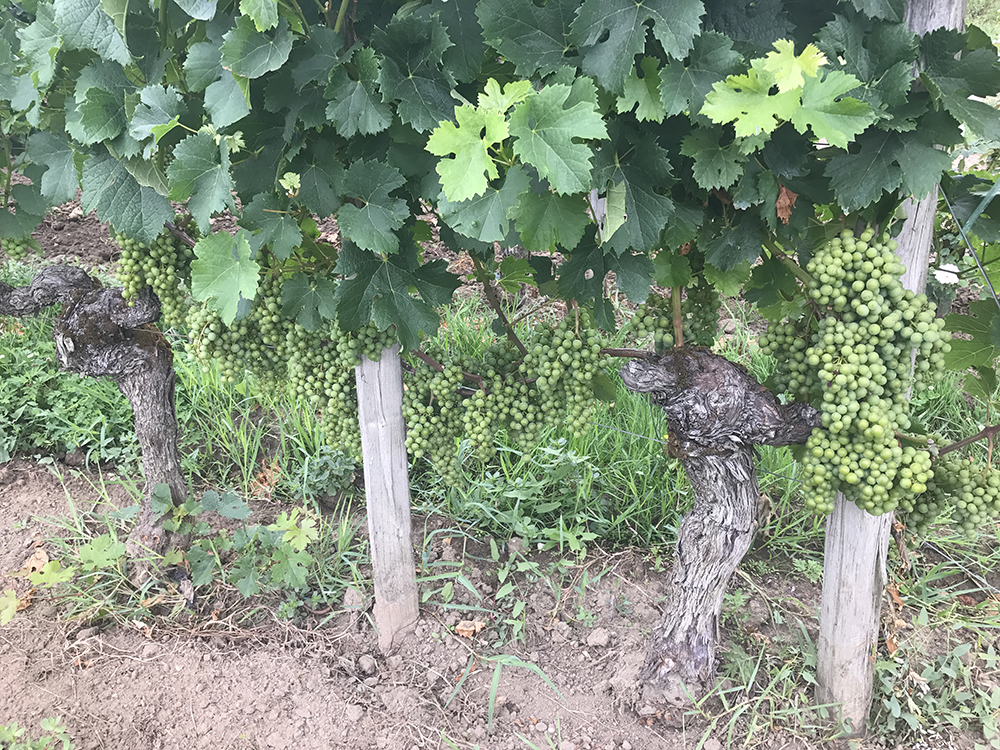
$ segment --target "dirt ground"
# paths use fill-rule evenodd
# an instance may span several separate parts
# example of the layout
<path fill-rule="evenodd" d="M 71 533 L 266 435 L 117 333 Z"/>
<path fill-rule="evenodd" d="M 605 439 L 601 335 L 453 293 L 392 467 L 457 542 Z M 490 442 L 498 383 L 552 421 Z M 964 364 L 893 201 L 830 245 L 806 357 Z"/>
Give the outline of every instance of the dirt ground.
<path fill-rule="evenodd" d="M 67 620 L 62 603 L 39 591 L 31 605 L 0 630 L 0 726 L 14 722 L 34 729 L 47 716 L 62 716 L 77 748 L 109 750 L 378 748 L 388 750 L 443 748 L 598 750 L 716 750 L 748 746 L 769 750 L 800 750 L 836 746 L 782 727 L 755 735 L 740 724 L 735 745 L 721 731 L 706 738 L 706 719 L 679 711 L 651 712 L 643 705 L 636 679 L 650 631 L 659 619 L 666 574 L 638 551 L 595 555 L 570 580 L 541 577 L 526 591 L 525 640 L 505 648 L 507 653 L 538 668 L 545 677 L 514 663 L 503 668 L 495 690 L 491 623 L 470 639 L 457 634 L 458 613 L 429 603 L 422 608 L 420 620 L 392 653 L 380 653 L 364 596 L 345 597 L 336 616 L 291 625 L 272 616 L 247 629 L 234 625 L 235 600 L 204 601 L 181 618 L 119 621 L 96 613 Z M 23 566 L 37 540 L 54 533 L 50 519 L 104 502 L 90 476 L 59 463 L 49 466 L 17 459 L 0 466 L 0 587 L 25 592 L 25 580 L 5 576 Z M 114 263 L 116 249 L 103 226 L 71 204 L 57 209 L 35 235 L 49 258 L 91 266 Z M 463 573 L 487 601 L 495 596 L 498 584 L 487 553 L 437 534 L 429 553 L 435 558 L 463 563 Z M 797 601 L 800 617 L 814 638 L 820 589 L 804 580 L 777 578 L 755 584 L 772 601 Z M 723 647 L 733 638 L 792 639 L 791 625 L 773 627 L 765 598 L 756 592 L 745 601 L 740 633 L 723 626 Z M 119 507 L 132 504 L 126 486 L 110 484 L 108 500 Z M 417 522 L 418 545 L 427 530 Z M 969 746 L 946 744 L 932 750 Z"/>

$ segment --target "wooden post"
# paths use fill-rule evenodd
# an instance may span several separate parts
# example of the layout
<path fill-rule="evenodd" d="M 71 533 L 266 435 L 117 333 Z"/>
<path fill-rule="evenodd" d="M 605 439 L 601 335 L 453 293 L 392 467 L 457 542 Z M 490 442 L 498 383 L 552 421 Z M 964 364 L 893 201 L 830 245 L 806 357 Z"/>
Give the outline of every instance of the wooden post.
<path fill-rule="evenodd" d="M 399 344 L 384 350 L 380 361 L 374 362 L 363 356 L 356 372 L 368 521 L 375 590 L 374 616 L 381 650 L 385 652 L 391 649 L 395 635 L 418 618 L 418 597 L 411 537 L 411 522 L 407 456 L 405 446 L 405 425 L 402 413 L 403 385 Z"/>

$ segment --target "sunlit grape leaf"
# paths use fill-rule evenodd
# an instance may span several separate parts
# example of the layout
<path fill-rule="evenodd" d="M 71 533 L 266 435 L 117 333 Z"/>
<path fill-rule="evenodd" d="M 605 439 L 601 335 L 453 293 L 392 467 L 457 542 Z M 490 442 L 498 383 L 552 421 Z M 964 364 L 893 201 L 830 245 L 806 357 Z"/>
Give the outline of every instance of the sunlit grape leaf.
<path fill-rule="evenodd" d="M 774 43 L 774 50 L 767 54 L 762 65 L 763 69 L 771 73 L 780 92 L 785 92 L 802 88 L 805 83 L 806 78 L 817 78 L 821 66 L 825 65 L 827 61 L 824 55 L 812 44 L 808 44 L 800 55 L 796 56 L 794 42 L 782 38 Z"/>
<path fill-rule="evenodd" d="M 823 77 L 807 78 L 803 87 L 801 106 L 792 113 L 790 120 L 799 132 L 804 133 L 809 127 L 817 138 L 824 139 L 832 145 L 843 148 L 877 119 L 877 115 L 867 103 L 842 95 L 860 86 L 859 80 L 840 71 L 830 71 Z"/>
<path fill-rule="evenodd" d="M 84 570 L 98 570 L 113 566 L 125 555 L 126 549 L 125 544 L 117 539 L 109 533 L 105 533 L 80 546 L 76 551 L 80 561 L 80 567 Z"/>
<path fill-rule="evenodd" d="M 636 68 L 631 69 L 625 81 L 622 95 L 617 100 L 616 109 L 619 114 L 635 110 L 635 115 L 638 120 L 661 122 L 666 114 L 660 92 L 661 86 L 661 81 L 656 58 L 644 57 L 640 62 L 638 70 L 642 71 L 643 75 L 640 79 Z"/>
<path fill-rule="evenodd" d="M 578 0 L 551 0 L 545 3 L 536 3 L 531 0 L 480 0 L 476 9 L 485 38 L 501 55 L 514 63 L 517 76 L 531 76 L 537 71 L 544 75 L 555 72 L 566 65 L 565 52 L 573 45 L 569 42 L 570 28 L 579 6 Z"/>
<path fill-rule="evenodd" d="M 585 72 L 597 78 L 605 88 L 614 93 L 620 93 L 634 56 L 645 50 L 648 22 L 652 21 L 652 32 L 668 56 L 682 60 L 691 48 L 694 37 L 699 33 L 704 6 L 700 0 L 584 0 L 572 25 L 573 38 L 583 49 L 582 66 Z"/>
<path fill-rule="evenodd" d="M 608 138 L 604 123 L 596 108 L 596 101 L 578 101 L 567 107 L 567 101 L 574 89 L 561 85 L 549 85 L 533 96 L 518 104 L 513 110 L 510 120 L 510 134 L 514 137 L 513 148 L 516 155 L 523 161 L 535 167 L 542 178 L 548 180 L 554 190 L 561 194 L 580 192 L 590 188 L 590 178 L 592 150 L 587 144 L 578 142 L 583 139 L 601 139 Z"/>
<path fill-rule="evenodd" d="M 455 102 L 451 95 L 453 80 L 449 72 L 441 64 L 443 54 L 452 44 L 440 19 L 431 13 L 428 6 L 403 17 L 397 13 L 386 27 L 376 28 L 372 36 L 372 47 L 383 56 L 379 79 L 379 83 L 384 99 L 396 101 L 399 118 L 420 132 L 428 131 L 452 116 Z"/>
<path fill-rule="evenodd" d="M 334 125 L 339 133 L 346 138 L 354 137 L 358 133 L 369 135 L 381 132 L 388 127 L 392 119 L 391 110 L 382 100 L 377 87 L 379 67 L 373 51 L 368 48 L 359 48 L 352 57 L 357 77 L 350 76 L 345 66 L 337 67 L 324 94 L 329 101 L 326 110 L 326 116 Z"/>
<path fill-rule="evenodd" d="M 254 22 L 257 31 L 262 32 L 275 27 L 278 23 L 279 17 L 277 0 L 240 0 L 240 12 L 245 16 L 249 16 Z"/>
<path fill-rule="evenodd" d="M 681 149 L 681 153 L 694 159 L 693 173 L 696 181 L 703 189 L 726 188 L 733 184 L 740 175 L 746 158 L 740 151 L 737 141 L 723 147 L 719 142 L 721 133 L 714 129 L 697 128 L 683 139 Z"/>
<path fill-rule="evenodd" d="M 732 49 L 732 40 L 723 35 L 708 31 L 695 38 L 692 49 L 686 62 L 672 60 L 660 71 L 661 85 L 661 97 L 667 117 L 687 111 L 696 112 L 701 110 L 707 93 L 712 90 L 713 85 L 736 72 L 742 60 L 742 56 Z"/>
<path fill-rule="evenodd" d="M 490 187 L 480 196 L 463 201 L 455 202 L 449 201 L 443 194 L 439 200 L 438 208 L 443 220 L 457 232 L 481 242 L 504 242 L 510 230 L 510 215 L 521 194 L 529 190 L 530 182 L 525 168 L 520 165 L 515 165 L 508 170 L 502 184 L 499 188 Z"/>
<path fill-rule="evenodd" d="M 273 31 L 263 32 L 257 31 L 254 20 L 246 16 L 240 16 L 233 28 L 224 35 L 221 50 L 221 64 L 235 75 L 253 79 L 280 68 L 287 60 L 292 47 L 293 35 L 289 29 L 287 21 L 283 17 Z"/>
<path fill-rule="evenodd" d="M 170 199 L 178 201 L 188 201 L 187 205 L 202 232 L 210 231 L 210 219 L 213 213 L 228 209 L 236 213 L 236 207 L 232 197 L 233 184 L 229 169 L 230 163 L 225 138 L 218 143 L 208 133 L 200 132 L 188 136 L 174 148 L 174 158 L 166 170 L 170 183 Z"/>
<path fill-rule="evenodd" d="M 770 133 L 784 121 L 788 120 L 795 114 L 801 101 L 799 91 L 794 90 L 772 94 L 771 89 L 776 83 L 774 75 L 758 66 L 750 68 L 745 75 L 731 76 L 724 81 L 716 82 L 706 97 L 701 113 L 717 123 L 733 123 L 737 137 L 744 137 Z"/>
<path fill-rule="evenodd" d="M 350 165 L 344 175 L 343 182 L 344 194 L 361 202 L 360 207 L 353 202 L 345 203 L 338 212 L 338 221 L 342 234 L 352 240 L 361 248 L 382 254 L 395 253 L 399 246 L 399 239 L 396 233 L 410 213 L 403 199 L 391 197 L 390 192 L 405 184 L 405 180 L 396 168 L 376 161 L 369 162 L 357 161 Z"/>
<path fill-rule="evenodd" d="M 336 285 L 328 278 L 311 276 L 298 272 L 285 281 L 282 287 L 282 296 L 283 316 L 293 318 L 308 331 L 316 331 L 323 320 L 333 320 L 336 316 L 335 299 Z"/>
<path fill-rule="evenodd" d="M 446 121 L 441 123 L 431 134 L 426 147 L 429 152 L 441 158 L 436 167 L 445 194 L 451 202 L 457 202 L 481 195 L 487 189 L 487 180 L 498 178 L 498 171 L 489 150 L 508 137 L 508 128 L 504 115 L 499 111 L 491 109 L 478 109 L 467 105 L 455 108 L 455 119 L 458 124 Z"/>
<path fill-rule="evenodd" d="M 46 167 L 41 180 L 41 194 L 55 205 L 74 199 L 79 183 L 79 174 L 76 162 L 75 153 L 64 136 L 45 131 L 37 131 L 28 138 L 28 155 L 33 162 Z"/>
<path fill-rule="evenodd" d="M 245 230 L 240 229 L 235 236 L 223 231 L 210 234 L 198 240 L 194 249 L 196 256 L 191 265 L 191 282 L 192 294 L 197 301 L 208 301 L 210 307 L 217 312 L 227 326 L 235 319 L 240 299 L 252 300 L 256 295 L 259 272 L 259 265 L 251 259 L 251 250 Z"/>
<path fill-rule="evenodd" d="M 116 28 L 112 19 L 100 6 L 100 0 L 54 0 L 53 4 L 55 12 L 54 21 L 63 42 L 63 46 L 68 49 L 95 50 L 102 58 L 126 65 L 132 60 L 123 38 Z"/>
<path fill-rule="evenodd" d="M 510 107 L 524 100 L 534 92 L 530 81 L 512 81 L 506 84 L 501 90 L 500 86 L 494 78 L 490 78 L 486 83 L 478 101 L 479 109 L 490 109 L 505 114 Z"/>
<path fill-rule="evenodd" d="M 83 169 L 81 206 L 84 213 L 95 212 L 101 221 L 107 221 L 118 231 L 149 244 L 162 232 L 164 223 L 174 219 L 174 210 L 167 199 L 149 187 L 141 186 L 129 172 L 123 163 L 105 153 L 92 156 L 85 162 Z"/>

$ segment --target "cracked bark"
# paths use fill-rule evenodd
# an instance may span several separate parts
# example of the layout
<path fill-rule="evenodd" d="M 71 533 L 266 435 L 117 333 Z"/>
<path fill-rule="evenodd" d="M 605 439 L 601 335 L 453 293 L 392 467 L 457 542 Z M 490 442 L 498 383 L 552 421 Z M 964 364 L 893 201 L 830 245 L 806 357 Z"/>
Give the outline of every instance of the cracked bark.
<path fill-rule="evenodd" d="M 61 303 L 63 308 L 53 327 L 53 335 L 62 369 L 92 377 L 110 377 L 132 405 L 137 438 L 140 446 L 145 483 L 140 514 L 127 542 L 127 552 L 133 564 L 133 580 L 140 585 L 150 572 L 148 555 L 161 553 L 170 541 L 162 526 L 162 517 L 153 511 L 151 500 L 155 486 L 162 483 L 168 485 L 174 504 L 183 503 L 188 491 L 181 469 L 177 445 L 178 432 L 174 401 L 174 374 L 171 348 L 164 336 L 152 325 L 160 316 L 160 303 L 149 290 L 144 290 L 132 306 L 125 304 L 119 288 L 105 289 L 82 269 L 58 265 L 41 270 L 28 286 L 15 288 L 0 282 L 0 315 L 18 317 L 31 316 L 52 305 Z"/>
<path fill-rule="evenodd" d="M 742 367 L 708 351 L 696 348 L 681 348 L 627 363 L 620 371 L 625 384 L 630 390 L 649 394 L 653 403 L 664 409 L 668 422 L 670 455 L 680 459 L 695 492 L 695 505 L 680 525 L 674 565 L 668 586 L 665 617 L 654 629 L 640 676 L 644 684 L 644 700 L 682 705 L 706 693 L 713 685 L 716 644 L 723 596 L 729 580 L 750 545 L 754 534 L 759 494 L 755 468 L 755 445 L 784 445 L 802 443 L 819 423 L 817 411 L 805 404 L 783 405 Z"/>

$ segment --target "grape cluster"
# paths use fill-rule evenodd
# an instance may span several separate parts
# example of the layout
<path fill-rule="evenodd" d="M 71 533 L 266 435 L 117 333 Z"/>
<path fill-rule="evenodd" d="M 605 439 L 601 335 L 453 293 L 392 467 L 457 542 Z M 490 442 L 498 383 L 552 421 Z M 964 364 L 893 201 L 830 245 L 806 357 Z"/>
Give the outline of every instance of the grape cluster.
<path fill-rule="evenodd" d="M 653 338 L 654 351 L 658 354 L 674 346 L 674 335 L 671 310 L 667 299 L 659 295 L 651 294 L 648 300 L 637 308 L 634 314 L 623 327 L 623 332 L 628 336 L 633 336 L 640 342 L 651 334 Z"/>
<path fill-rule="evenodd" d="M 413 373 L 407 375 L 404 394 L 403 415 L 407 425 L 406 448 L 414 459 L 426 458 L 446 483 L 452 487 L 460 481 L 460 466 L 458 446 L 465 424 L 462 414 L 464 398 L 463 389 L 464 378 L 461 363 L 449 363 L 441 371 L 425 366 L 415 368 Z"/>
<path fill-rule="evenodd" d="M 710 347 L 715 343 L 719 328 L 719 311 L 721 304 L 719 294 L 714 286 L 701 277 L 696 285 L 687 288 L 682 306 L 683 324 L 683 336 L 685 344 Z"/>
<path fill-rule="evenodd" d="M 803 463 L 806 505 L 823 514 L 832 510 L 837 491 L 875 515 L 891 511 L 907 499 L 925 491 L 933 475 L 928 451 L 901 445 L 896 435 L 909 429 L 909 393 L 915 378 L 911 374 L 911 354 L 918 353 L 917 376 L 932 383 L 942 371 L 944 354 L 950 349 L 948 334 L 925 297 L 904 289 L 899 280 L 904 269 L 889 238 L 876 239 L 870 230 L 857 237 L 848 230 L 819 249 L 806 268 L 812 279 L 807 290 L 812 303 L 809 313 L 796 321 L 771 324 L 759 340 L 763 351 L 779 360 L 773 380 L 775 388 L 818 407 L 823 425 L 809 436 Z"/>
<path fill-rule="evenodd" d="M 124 298 L 132 304 L 142 288 L 150 287 L 161 303 L 161 319 L 164 326 L 169 327 L 184 324 L 187 315 L 186 296 L 182 286 L 190 281 L 190 265 L 194 257 L 194 249 L 165 230 L 149 245 L 118 232 L 113 238 L 121 249 L 117 272 L 117 280 L 122 285 Z M 178 215 L 175 219 L 177 226 L 189 232 L 198 228 L 192 224 L 190 217 Z"/>
<path fill-rule="evenodd" d="M 10 260 L 15 261 L 21 260 L 27 256 L 29 251 L 33 249 L 37 249 L 37 244 L 29 237 L 23 238 L 0 238 L 0 252 L 4 253 Z"/>
<path fill-rule="evenodd" d="M 979 466 L 957 452 L 935 458 L 933 474 L 923 493 L 901 499 L 899 508 L 906 513 L 906 525 L 910 533 L 919 536 L 925 535 L 931 523 L 950 507 L 952 525 L 972 539 L 978 530 L 986 523 L 1000 515 L 1000 470 L 990 466 Z"/>

